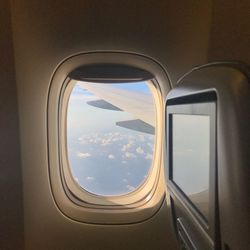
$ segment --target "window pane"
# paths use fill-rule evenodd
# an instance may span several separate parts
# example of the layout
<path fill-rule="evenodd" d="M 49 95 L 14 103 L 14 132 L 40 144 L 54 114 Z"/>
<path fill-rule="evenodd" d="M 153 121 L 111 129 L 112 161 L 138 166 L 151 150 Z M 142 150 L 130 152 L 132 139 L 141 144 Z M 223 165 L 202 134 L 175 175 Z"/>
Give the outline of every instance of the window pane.
<path fill-rule="evenodd" d="M 154 100 L 148 84 L 144 82 L 134 83 L 109 84 L 77 82 L 72 91 L 69 99 L 67 115 L 67 135 L 68 157 L 70 168 L 75 181 L 83 188 L 89 192 L 99 195 L 110 196 L 126 194 L 133 191 L 141 185 L 148 176 L 152 164 L 155 138 L 155 123 L 156 113 Z"/>

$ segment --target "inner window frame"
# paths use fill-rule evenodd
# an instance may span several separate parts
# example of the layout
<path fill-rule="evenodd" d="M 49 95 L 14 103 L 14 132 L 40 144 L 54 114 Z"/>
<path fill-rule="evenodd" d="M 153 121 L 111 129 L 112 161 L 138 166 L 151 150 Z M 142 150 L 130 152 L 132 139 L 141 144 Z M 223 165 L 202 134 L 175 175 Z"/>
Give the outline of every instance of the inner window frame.
<path fill-rule="evenodd" d="M 155 103 L 156 118 L 154 151 L 152 163 L 147 178 L 133 191 L 125 194 L 114 196 L 104 196 L 91 193 L 86 190 L 78 184 L 75 181 L 70 169 L 70 164 L 67 155 L 67 108 L 72 89 L 73 89 L 77 81 L 68 77 L 62 87 L 59 108 L 59 124 L 60 122 L 59 131 L 60 139 L 59 143 L 60 147 L 60 156 L 61 160 L 60 169 L 61 175 L 63 182 L 64 188 L 69 198 L 77 204 L 83 206 L 91 207 L 96 206 L 109 206 L 118 208 L 125 205 L 131 207 L 135 207 L 145 202 L 148 195 L 154 190 L 159 178 L 159 164 L 157 164 L 160 160 L 161 145 L 162 141 L 160 135 L 159 123 L 160 111 L 160 89 L 156 80 L 154 79 L 146 81 L 149 87 Z M 104 82 L 99 84 L 105 84 Z"/>

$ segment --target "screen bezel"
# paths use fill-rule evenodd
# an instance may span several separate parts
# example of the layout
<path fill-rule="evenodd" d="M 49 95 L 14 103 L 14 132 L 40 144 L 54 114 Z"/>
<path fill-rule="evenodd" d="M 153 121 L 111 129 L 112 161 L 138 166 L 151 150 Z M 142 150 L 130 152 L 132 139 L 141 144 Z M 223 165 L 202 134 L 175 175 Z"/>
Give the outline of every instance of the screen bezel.
<path fill-rule="evenodd" d="M 206 92 L 193 95 L 178 97 L 173 99 L 167 100 L 166 107 L 166 125 L 167 127 L 166 132 L 167 162 L 168 166 L 166 176 L 168 189 L 172 198 L 182 204 L 184 208 L 190 216 L 193 221 L 204 229 L 211 238 L 214 239 L 215 231 L 215 226 L 217 191 L 217 185 L 216 148 L 216 92 Z M 207 219 L 202 213 L 173 180 L 173 168 L 172 135 L 173 128 L 172 123 L 172 117 L 174 114 L 195 115 L 205 115 L 210 117 L 210 147 L 209 180 L 209 210 Z"/>

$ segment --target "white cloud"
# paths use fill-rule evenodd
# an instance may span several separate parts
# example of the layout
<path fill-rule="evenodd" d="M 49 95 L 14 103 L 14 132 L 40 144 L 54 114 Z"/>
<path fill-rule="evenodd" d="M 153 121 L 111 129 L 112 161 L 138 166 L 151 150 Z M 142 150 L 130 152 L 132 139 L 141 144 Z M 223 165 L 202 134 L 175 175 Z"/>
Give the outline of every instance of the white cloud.
<path fill-rule="evenodd" d="M 91 176 L 89 176 L 85 178 L 90 181 L 95 180 L 95 178 Z"/>
<path fill-rule="evenodd" d="M 134 142 L 131 138 L 128 143 L 128 144 L 133 145 L 134 143 Z"/>
<path fill-rule="evenodd" d="M 135 187 L 131 186 L 132 185 L 128 185 L 126 186 L 129 191 L 131 191 L 135 190 Z"/>
<path fill-rule="evenodd" d="M 94 133 L 93 132 L 92 137 L 97 138 L 98 137 L 98 133 Z"/>
<path fill-rule="evenodd" d="M 128 181 L 125 177 L 122 181 L 125 183 L 129 182 Z"/>
<path fill-rule="evenodd" d="M 128 162 L 123 160 L 122 163 L 122 164 L 126 164 Z"/>
<path fill-rule="evenodd" d="M 79 137 L 78 140 L 80 144 L 87 144 L 88 142 L 85 137 Z"/>
<path fill-rule="evenodd" d="M 145 159 L 152 160 L 153 159 L 153 155 L 148 153 L 145 158 Z"/>
<path fill-rule="evenodd" d="M 116 157 L 112 154 L 109 154 L 108 157 L 110 159 L 114 159 Z"/>
<path fill-rule="evenodd" d="M 92 154 L 88 153 L 77 152 L 77 157 L 82 158 L 82 159 L 90 157 L 91 155 Z"/>
<path fill-rule="evenodd" d="M 103 140 L 100 138 L 95 138 L 94 141 L 95 144 L 97 144 Z"/>
<path fill-rule="evenodd" d="M 144 154 L 144 150 L 140 147 L 137 147 L 136 150 L 137 153 L 140 154 Z"/>
<path fill-rule="evenodd" d="M 134 143 L 131 139 L 127 144 L 123 145 L 122 149 L 120 149 L 124 152 L 128 150 L 130 148 L 131 148 Z"/>
<path fill-rule="evenodd" d="M 104 146 L 111 144 L 111 138 L 107 138 L 109 139 L 102 139 L 101 145 Z"/>
<path fill-rule="evenodd" d="M 125 157 L 128 158 L 136 158 L 136 155 L 130 152 L 125 152 Z"/>

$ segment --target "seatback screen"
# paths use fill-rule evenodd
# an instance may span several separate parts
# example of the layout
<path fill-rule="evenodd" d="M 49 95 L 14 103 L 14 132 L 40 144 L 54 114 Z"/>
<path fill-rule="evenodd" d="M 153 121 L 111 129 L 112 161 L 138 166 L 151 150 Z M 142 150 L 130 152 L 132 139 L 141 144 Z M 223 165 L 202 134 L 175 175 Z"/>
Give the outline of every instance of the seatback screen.
<path fill-rule="evenodd" d="M 172 153 L 172 180 L 189 199 L 204 217 L 208 220 L 209 212 L 209 180 L 210 158 L 210 115 L 204 115 L 178 114 L 172 114 Z"/>

